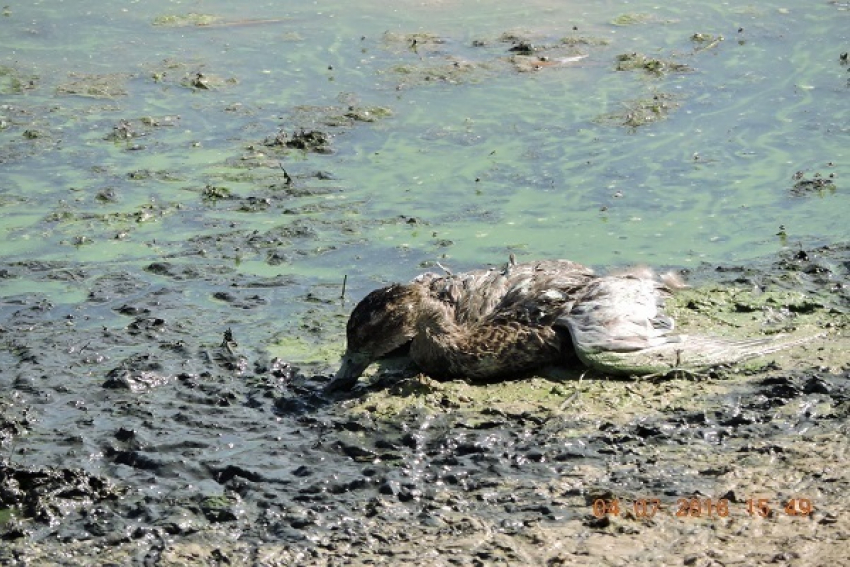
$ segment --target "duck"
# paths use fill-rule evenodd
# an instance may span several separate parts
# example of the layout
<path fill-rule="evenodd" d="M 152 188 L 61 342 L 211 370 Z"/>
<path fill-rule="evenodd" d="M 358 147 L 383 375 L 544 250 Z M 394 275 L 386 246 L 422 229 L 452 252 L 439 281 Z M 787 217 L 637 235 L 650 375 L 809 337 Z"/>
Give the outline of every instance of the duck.
<path fill-rule="evenodd" d="M 356 305 L 349 318 L 346 329 L 347 347 L 340 368 L 326 389 L 337 390 L 351 387 L 373 361 L 408 346 L 410 358 L 424 374 L 448 378 L 463 377 L 481 380 L 490 380 L 560 362 L 562 355 L 569 356 L 571 349 L 564 350 L 564 339 L 552 325 L 556 316 L 568 305 L 570 296 L 586 285 L 595 272 L 591 269 L 569 260 L 548 260 L 518 264 L 513 256 L 502 269 L 488 268 L 457 274 L 445 269 L 443 274 L 427 272 L 404 284 L 393 284 L 373 291 Z M 544 282 L 550 283 L 550 289 L 542 289 Z"/>
<path fill-rule="evenodd" d="M 651 269 L 641 267 L 599 276 L 590 268 L 569 260 L 547 260 L 517 263 L 513 255 L 502 268 L 489 268 L 456 274 L 444 269 L 444 273 L 425 272 L 406 284 L 395 283 L 372 291 L 354 307 L 346 326 L 346 348 L 338 371 L 325 389 L 331 391 L 351 389 L 369 365 L 392 352 L 408 347 L 409 357 L 423 374 L 440 379 L 464 378 L 475 381 L 492 381 L 529 375 L 549 367 L 585 367 L 609 374 L 637 376 L 668 373 L 674 370 L 694 371 L 763 355 L 798 343 L 769 338 L 732 339 L 676 333 L 674 319 L 663 310 L 666 298 L 686 286 L 678 275 L 672 272 L 660 275 Z"/>

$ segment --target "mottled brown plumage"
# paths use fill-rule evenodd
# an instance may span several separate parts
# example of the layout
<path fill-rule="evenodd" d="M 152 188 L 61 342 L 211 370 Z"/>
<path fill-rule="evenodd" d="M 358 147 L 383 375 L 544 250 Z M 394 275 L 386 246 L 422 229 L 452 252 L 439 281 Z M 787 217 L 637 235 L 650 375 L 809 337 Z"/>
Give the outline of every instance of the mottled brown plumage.
<path fill-rule="evenodd" d="M 347 326 L 347 348 L 342 365 L 330 389 L 349 388 L 370 363 L 408 343 L 411 358 L 423 372 L 433 376 L 493 379 L 527 373 L 554 364 L 561 364 L 576 358 L 565 330 L 552 326 L 558 316 L 571 306 L 571 297 L 594 277 L 592 269 L 564 260 L 515 264 L 512 260 L 502 269 L 489 269 L 457 274 L 423 274 L 408 284 L 396 284 L 370 292 L 353 310 Z"/>

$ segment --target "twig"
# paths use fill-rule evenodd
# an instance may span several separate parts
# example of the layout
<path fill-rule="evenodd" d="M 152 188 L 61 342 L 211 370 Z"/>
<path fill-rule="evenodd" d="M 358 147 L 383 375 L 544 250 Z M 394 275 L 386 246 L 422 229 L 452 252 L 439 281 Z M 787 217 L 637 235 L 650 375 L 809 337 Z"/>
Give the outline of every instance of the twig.
<path fill-rule="evenodd" d="M 283 173 L 285 183 L 287 186 L 292 185 L 293 181 L 292 177 L 290 176 L 283 166 L 283 162 L 279 162 L 279 166 Z"/>

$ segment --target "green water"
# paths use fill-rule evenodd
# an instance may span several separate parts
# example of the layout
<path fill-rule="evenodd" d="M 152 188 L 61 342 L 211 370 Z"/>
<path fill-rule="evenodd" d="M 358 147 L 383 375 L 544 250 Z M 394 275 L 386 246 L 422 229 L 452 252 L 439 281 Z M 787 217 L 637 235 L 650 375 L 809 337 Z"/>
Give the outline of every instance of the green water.
<path fill-rule="evenodd" d="M 6 261 L 38 259 L 135 268 L 165 258 L 226 266 L 255 275 L 293 274 L 318 283 L 338 282 L 349 273 L 353 295 L 360 296 L 378 281 L 408 279 L 434 260 L 458 269 L 502 261 L 513 251 L 519 258 L 562 257 L 596 265 L 638 263 L 685 266 L 701 262 L 745 261 L 786 247 L 846 240 L 850 74 L 838 57 L 848 49 L 848 7 L 834 2 L 776 2 L 742 6 L 688 1 L 669 8 L 642 2 L 486 2 L 314 3 L 150 2 L 115 5 L 107 2 L 38 2 L 10 6 L 0 20 L 3 45 L 0 118 L 0 245 Z M 235 244 L 231 237 L 293 226 L 298 221 L 312 228 L 311 238 L 279 245 L 299 248 L 284 265 L 268 263 L 268 253 Z M 302 127 L 331 130 L 333 154 L 273 153 L 261 143 L 282 128 L 291 133 Z M 262 210 L 244 211 L 245 200 L 283 179 L 281 166 L 296 177 L 296 186 L 321 189 Z M 555 59 L 572 56 L 585 58 L 526 72 L 515 70 L 505 33 L 529 41 Z M 615 71 L 617 56 L 634 52 L 690 67 L 688 72 Z M 321 123 L 329 114 L 343 115 L 349 107 L 386 109 L 392 115 L 335 129 Z M 827 188 L 795 195 L 793 175 L 800 170 L 805 179 L 834 176 Z M 667 107 L 639 128 L 623 124 L 638 104 Z M 206 186 L 225 187 L 234 199 L 204 200 Z M 126 120 L 137 137 L 107 139 Z M 691 39 L 697 33 L 724 38 L 713 45 Z M 190 81 L 200 72 L 210 89 L 192 88 Z M 199 12 L 211 26 L 173 25 L 194 22 Z M 316 171 L 329 172 L 329 181 L 314 177 Z"/>

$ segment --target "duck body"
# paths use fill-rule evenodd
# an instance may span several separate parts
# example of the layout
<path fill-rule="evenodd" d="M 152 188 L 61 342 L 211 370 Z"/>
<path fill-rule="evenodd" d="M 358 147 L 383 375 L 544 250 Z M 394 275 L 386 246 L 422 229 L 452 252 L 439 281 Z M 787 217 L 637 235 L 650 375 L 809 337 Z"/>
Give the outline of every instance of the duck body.
<path fill-rule="evenodd" d="M 465 377 L 476 380 L 491 380 L 522 374 L 546 366 L 560 363 L 565 354 L 561 338 L 553 327 L 525 325 L 512 321 L 488 321 L 484 320 L 468 329 L 458 330 L 456 325 L 427 326 L 412 341 L 410 347 L 410 357 L 425 374 L 450 378 Z"/>
<path fill-rule="evenodd" d="M 457 274 L 424 273 L 407 284 L 396 284 L 370 292 L 354 309 L 347 324 L 347 348 L 339 370 L 327 389 L 350 389 L 370 363 L 408 344 L 410 357 L 422 372 L 436 378 L 467 378 L 483 381 L 522 376 L 552 366 L 574 367 L 582 365 L 612 374 L 638 375 L 665 373 L 675 369 L 694 370 L 765 354 L 800 342 L 765 338 L 734 340 L 676 334 L 674 320 L 663 311 L 664 300 L 684 283 L 672 273 L 659 276 L 645 267 L 607 275 L 597 275 L 591 269 L 568 260 L 549 260 L 517 264 L 512 260 L 502 269 L 489 269 Z"/>
<path fill-rule="evenodd" d="M 347 348 L 341 367 L 329 388 L 333 390 L 351 387 L 370 363 L 403 346 L 410 345 L 409 356 L 422 372 L 434 377 L 449 378 L 464 377 L 477 380 L 491 380 L 521 375 L 552 365 L 575 364 L 576 359 L 566 328 L 555 325 L 557 318 L 572 307 L 573 297 L 596 277 L 591 269 L 567 260 L 548 260 L 518 264 L 511 261 L 502 269 L 488 269 L 456 274 L 423 273 L 408 284 L 394 284 L 371 292 L 354 308 L 347 325 Z"/>

